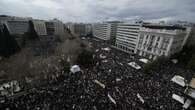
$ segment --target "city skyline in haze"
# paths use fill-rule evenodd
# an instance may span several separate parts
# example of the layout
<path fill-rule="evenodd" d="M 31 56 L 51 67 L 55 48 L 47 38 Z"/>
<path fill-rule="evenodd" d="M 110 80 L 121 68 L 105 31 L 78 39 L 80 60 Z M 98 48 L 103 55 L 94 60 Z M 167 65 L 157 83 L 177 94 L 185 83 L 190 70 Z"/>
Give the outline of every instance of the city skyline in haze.
<path fill-rule="evenodd" d="M 47 19 L 57 18 L 65 22 L 97 22 L 109 20 L 124 20 L 139 19 L 149 21 L 174 21 L 179 20 L 186 21 L 195 22 L 195 6 L 194 8 L 195 1 L 193 0 L 139 0 L 141 1 L 133 0 L 115 0 L 117 1 L 109 0 L 0 0 L 0 15 L 6 15 L 26 17 L 32 17 L 36 19 L 42 19 L 49 20 Z"/>

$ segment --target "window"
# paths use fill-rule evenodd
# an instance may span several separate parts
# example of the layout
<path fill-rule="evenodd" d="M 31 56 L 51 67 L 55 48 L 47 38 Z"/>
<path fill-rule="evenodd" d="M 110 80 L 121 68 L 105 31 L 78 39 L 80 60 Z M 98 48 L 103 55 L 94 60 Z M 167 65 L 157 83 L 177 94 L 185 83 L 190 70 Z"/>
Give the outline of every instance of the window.
<path fill-rule="evenodd" d="M 157 41 L 160 41 L 160 37 L 159 38 L 158 36 Z"/>
<path fill-rule="evenodd" d="M 146 35 L 146 39 L 148 39 L 149 35 Z"/>
<path fill-rule="evenodd" d="M 155 45 L 155 48 L 159 47 L 158 46 L 158 41 Z"/>

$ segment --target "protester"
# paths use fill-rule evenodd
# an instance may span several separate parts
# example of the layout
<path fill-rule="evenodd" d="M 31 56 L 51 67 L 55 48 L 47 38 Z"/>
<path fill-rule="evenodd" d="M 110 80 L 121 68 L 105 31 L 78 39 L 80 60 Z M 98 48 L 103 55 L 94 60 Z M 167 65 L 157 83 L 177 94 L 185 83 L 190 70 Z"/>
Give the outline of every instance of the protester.
<path fill-rule="evenodd" d="M 94 49 L 100 49 L 94 54 L 99 60 L 93 68 L 81 68 L 83 71 L 76 74 L 66 73 L 59 75 L 53 78 L 48 79 L 47 84 L 43 86 L 29 90 L 26 94 L 15 98 L 8 98 L 4 100 L 6 101 L 0 103 L 0 107 L 2 110 L 5 109 L 12 110 L 10 109 L 19 110 L 51 110 L 49 109 L 56 110 L 181 110 L 182 105 L 171 98 L 172 94 L 176 92 L 180 95 L 184 90 L 178 86 L 169 80 L 176 74 L 179 74 L 185 77 L 192 74 L 190 71 L 187 71 L 171 63 L 166 65 L 162 65 L 161 69 L 158 71 L 152 71 L 151 75 L 144 74 L 143 70 L 136 70 L 127 64 L 131 61 L 137 62 L 142 68 L 144 64 L 139 62 L 140 57 L 135 55 L 132 58 L 130 55 L 114 49 L 111 47 L 109 51 L 100 48 L 105 48 L 109 47 L 107 44 L 93 40 L 90 40 Z M 100 53 L 107 57 L 103 59 L 100 58 Z M 101 62 L 106 59 L 107 61 Z"/>

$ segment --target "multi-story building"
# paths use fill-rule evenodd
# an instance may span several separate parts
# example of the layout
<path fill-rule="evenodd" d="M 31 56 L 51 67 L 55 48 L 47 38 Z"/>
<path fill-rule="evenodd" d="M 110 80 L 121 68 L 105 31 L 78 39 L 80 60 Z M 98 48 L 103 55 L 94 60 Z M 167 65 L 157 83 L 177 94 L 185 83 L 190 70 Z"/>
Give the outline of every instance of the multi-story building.
<path fill-rule="evenodd" d="M 137 49 L 137 54 L 139 54 L 141 56 L 147 57 L 151 59 L 155 59 L 159 56 L 165 55 L 163 56 L 168 56 L 180 51 L 183 47 L 185 43 L 184 44 L 186 37 L 186 28 L 181 27 L 177 26 L 163 25 L 143 25 L 143 26 L 140 30 L 140 32 L 136 49 Z"/>
<path fill-rule="evenodd" d="M 115 47 L 119 49 L 128 53 L 136 53 L 136 47 L 138 40 L 139 33 L 141 26 L 141 24 L 129 23 L 121 23 L 118 25 L 116 37 Z"/>
<path fill-rule="evenodd" d="M 86 34 L 92 34 L 92 25 L 90 24 L 85 24 L 86 26 L 85 25 L 85 30 Z"/>
<path fill-rule="evenodd" d="M 55 31 L 54 30 L 55 35 L 64 35 L 64 25 L 62 21 L 55 19 L 51 21 L 54 23 L 54 27 Z"/>
<path fill-rule="evenodd" d="M 93 33 L 94 37 L 98 38 L 102 40 L 109 41 L 111 36 L 111 24 L 109 23 L 97 23 L 93 25 Z"/>
<path fill-rule="evenodd" d="M 111 29 L 110 42 L 111 45 L 115 45 L 117 32 L 117 28 L 120 22 L 121 23 L 120 21 L 119 21 L 110 21 L 107 23 L 111 24 Z"/>
<path fill-rule="evenodd" d="M 77 24 L 74 24 L 74 28 L 73 33 L 77 35 L 82 36 L 86 35 L 86 25 L 81 23 Z"/>
<path fill-rule="evenodd" d="M 22 18 L 22 17 L 9 16 L 5 15 L 1 15 L 0 18 L 0 22 L 6 25 L 8 28 L 10 32 L 10 34 L 25 34 L 23 33 L 27 32 L 29 24 L 28 23 L 29 20 L 33 20 L 32 19 L 31 17 Z"/>
<path fill-rule="evenodd" d="M 33 20 L 34 27 L 38 35 L 47 35 L 46 27 L 45 22 L 46 21 L 40 20 Z"/>
<path fill-rule="evenodd" d="M 74 23 L 70 22 L 69 22 L 65 24 L 67 29 L 72 33 L 74 32 Z"/>
<path fill-rule="evenodd" d="M 49 21 L 47 21 L 45 22 L 47 34 L 50 35 L 63 35 L 64 33 L 64 26 L 63 22 L 60 21 L 56 19 L 53 20 Z"/>
<path fill-rule="evenodd" d="M 11 21 L 7 21 L 7 25 L 10 32 L 10 34 L 25 34 L 23 33 L 27 32 L 29 25 L 29 24 L 28 20 L 9 20 Z"/>
<path fill-rule="evenodd" d="M 50 35 L 54 35 L 55 32 L 54 23 L 50 21 L 47 21 L 45 22 L 47 34 Z"/>
<path fill-rule="evenodd" d="M 91 34 L 92 30 L 92 28 L 91 24 L 77 23 L 67 23 L 66 26 L 71 32 L 73 34 L 80 36 L 87 36 L 85 35 Z"/>

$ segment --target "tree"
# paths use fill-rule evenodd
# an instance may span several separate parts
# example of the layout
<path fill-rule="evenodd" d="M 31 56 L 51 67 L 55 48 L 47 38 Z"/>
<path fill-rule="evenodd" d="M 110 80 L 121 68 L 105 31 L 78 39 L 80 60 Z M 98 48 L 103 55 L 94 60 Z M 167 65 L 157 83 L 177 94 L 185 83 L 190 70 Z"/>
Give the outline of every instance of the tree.
<path fill-rule="evenodd" d="M 60 64 L 63 68 L 64 73 L 65 72 L 69 72 L 70 68 L 70 63 L 65 60 L 64 58 L 60 58 L 59 61 Z"/>
<path fill-rule="evenodd" d="M 8 30 L 6 25 L 4 23 L 3 26 L 3 30 L 1 30 L 0 35 L 0 56 L 8 57 L 13 54 L 20 50 L 20 48 L 17 42 L 14 37 L 15 36 L 10 35 L 9 31 Z"/>
<path fill-rule="evenodd" d="M 194 70 L 195 72 L 195 54 L 193 54 L 187 65 L 187 68 L 190 69 Z"/>
<path fill-rule="evenodd" d="M 161 69 L 161 67 L 160 69 L 161 65 L 165 65 L 165 64 L 169 63 L 169 59 L 168 58 L 164 56 L 161 56 L 159 57 L 155 60 L 151 62 L 150 62 L 147 64 L 145 64 L 143 70 L 144 68 L 144 73 L 148 73 L 146 74 L 150 73 L 150 70 L 157 70 Z"/>
<path fill-rule="evenodd" d="M 80 66 L 86 67 L 90 67 L 94 64 L 95 60 L 94 58 L 93 60 L 93 52 L 85 49 L 83 49 L 81 53 L 78 55 L 77 62 Z"/>
<path fill-rule="evenodd" d="M 181 51 L 177 53 L 170 57 L 178 59 L 180 64 L 182 64 L 185 68 L 194 70 L 195 72 L 195 46 L 193 45 L 191 46 L 184 46 L 182 50 L 183 51 Z"/>
<path fill-rule="evenodd" d="M 27 32 L 23 34 L 25 35 L 24 36 L 30 40 L 34 40 L 39 39 L 39 37 L 36 31 L 35 30 L 34 25 L 31 19 L 29 22 L 29 27 Z"/>

